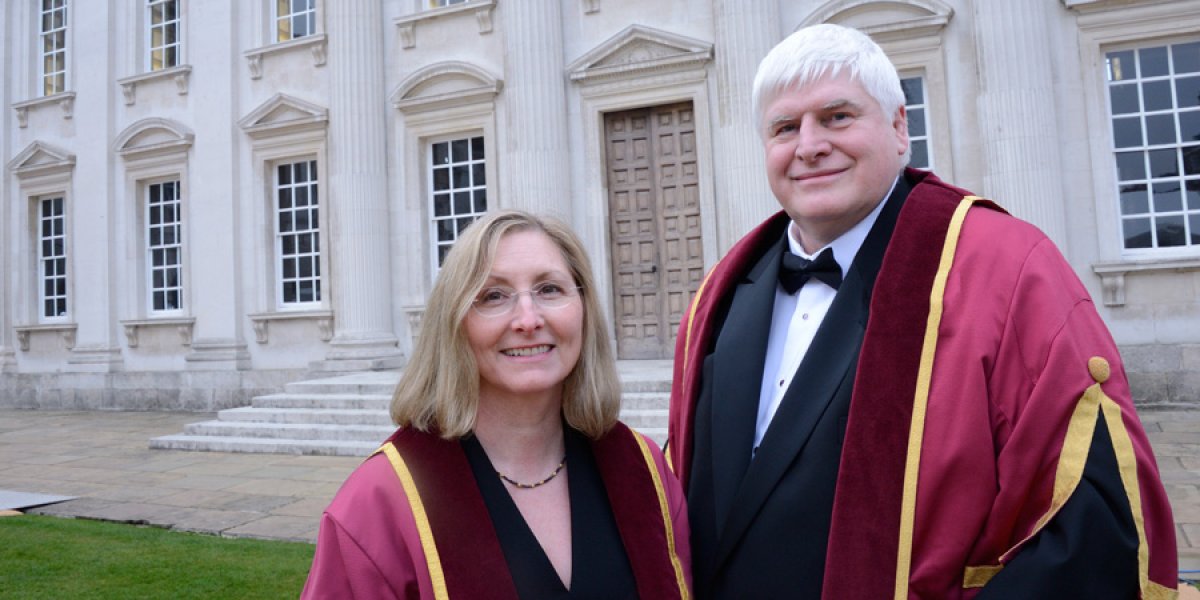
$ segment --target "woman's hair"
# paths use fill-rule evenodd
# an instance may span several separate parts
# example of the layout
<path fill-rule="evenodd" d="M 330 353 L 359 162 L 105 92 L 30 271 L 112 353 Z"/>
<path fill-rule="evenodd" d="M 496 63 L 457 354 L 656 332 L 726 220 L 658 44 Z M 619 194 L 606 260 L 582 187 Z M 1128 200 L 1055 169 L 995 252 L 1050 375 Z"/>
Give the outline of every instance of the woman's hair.
<path fill-rule="evenodd" d="M 820 24 L 798 29 L 774 47 L 759 64 L 752 90 L 752 102 L 755 118 L 755 125 L 761 137 L 766 134 L 765 109 L 781 92 L 802 87 L 826 76 L 835 77 L 845 70 L 853 81 L 858 82 L 878 103 L 886 117 L 891 118 L 904 103 L 905 98 L 897 71 L 881 48 L 865 34 L 855 29 L 833 24 Z M 906 152 L 904 161 L 907 165 L 909 154 Z"/>
<path fill-rule="evenodd" d="M 464 321 L 489 274 L 500 239 L 511 232 L 534 230 L 546 234 L 560 250 L 583 301 L 582 347 L 578 360 L 563 384 L 563 416 L 570 426 L 593 438 L 599 438 L 616 423 L 620 406 L 620 388 L 607 323 L 601 311 L 591 265 L 578 237 L 562 222 L 521 211 L 507 210 L 488 214 L 470 225 L 449 252 L 429 296 L 414 352 L 393 395 L 390 412 L 395 424 L 437 434 L 446 439 L 460 438 L 474 429 L 479 399 L 479 370 L 465 332 Z"/>

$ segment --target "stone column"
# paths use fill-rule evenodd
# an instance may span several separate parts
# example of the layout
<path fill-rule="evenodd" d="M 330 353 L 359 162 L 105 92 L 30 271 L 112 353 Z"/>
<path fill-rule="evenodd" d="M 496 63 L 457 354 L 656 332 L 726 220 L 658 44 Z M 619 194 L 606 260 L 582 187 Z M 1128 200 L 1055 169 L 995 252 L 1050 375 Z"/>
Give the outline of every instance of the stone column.
<path fill-rule="evenodd" d="M 716 102 L 713 127 L 713 149 L 721 155 L 717 162 L 723 166 L 714 173 L 717 211 L 718 250 L 722 254 L 747 232 L 779 207 L 770 190 L 766 177 L 763 144 L 758 134 L 751 100 L 752 86 L 759 62 L 781 39 L 779 3 L 773 0 L 714 0 L 713 5 L 713 20 L 715 25 L 714 62 L 716 74 Z"/>
<path fill-rule="evenodd" d="M 506 105 L 505 142 L 501 157 L 501 204 L 570 219 L 570 203 L 564 200 L 571 198 L 565 69 L 562 26 L 562 3 L 558 0 L 520 0 L 503 3 L 498 12 L 502 13 L 506 69 L 503 96 Z"/>
<path fill-rule="evenodd" d="M 1060 247 L 1065 247 L 1065 209 L 1062 197 L 1062 167 L 1054 77 L 1051 58 L 1054 51 L 1050 38 L 1049 23 L 1054 16 L 1046 7 L 1055 7 L 1041 0 L 1008 0 L 1004 2 L 974 2 L 980 69 L 980 95 L 978 99 L 982 145 L 987 168 L 981 193 L 993 198 L 1015 215 L 1038 226 Z"/>
<path fill-rule="evenodd" d="M 340 0 L 326 4 L 329 46 L 328 63 L 330 70 L 330 117 L 328 150 L 329 192 L 326 204 L 331 209 L 331 283 L 335 330 L 325 367 L 336 370 L 400 367 L 403 362 L 394 332 L 390 302 L 390 257 L 386 150 L 386 106 L 383 29 L 386 25 L 380 0 Z"/>

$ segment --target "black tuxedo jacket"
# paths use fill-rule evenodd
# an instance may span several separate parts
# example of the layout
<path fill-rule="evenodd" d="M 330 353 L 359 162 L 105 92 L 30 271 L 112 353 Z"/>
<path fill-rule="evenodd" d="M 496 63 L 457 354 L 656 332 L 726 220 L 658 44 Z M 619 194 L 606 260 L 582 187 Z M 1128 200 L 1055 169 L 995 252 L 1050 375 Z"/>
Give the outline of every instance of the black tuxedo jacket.
<path fill-rule="evenodd" d="M 763 255 L 725 303 L 714 348 L 704 359 L 701 389 L 694 419 L 694 452 L 688 491 L 695 587 L 698 598 L 819 598 L 839 462 L 859 353 L 867 323 L 872 288 L 902 204 L 912 188 L 901 176 L 841 285 L 756 452 L 751 451 L 781 253 L 787 248 L 783 238 Z"/>

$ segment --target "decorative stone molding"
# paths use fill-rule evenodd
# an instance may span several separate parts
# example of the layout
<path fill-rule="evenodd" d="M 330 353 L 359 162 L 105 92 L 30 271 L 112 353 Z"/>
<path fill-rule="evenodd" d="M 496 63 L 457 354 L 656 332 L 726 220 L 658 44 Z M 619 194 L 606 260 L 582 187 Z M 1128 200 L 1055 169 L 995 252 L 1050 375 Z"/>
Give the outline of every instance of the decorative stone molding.
<path fill-rule="evenodd" d="M 61 337 L 67 350 L 75 348 L 76 338 L 77 324 L 73 323 L 54 323 L 52 324 L 47 324 L 16 326 L 14 327 L 17 337 L 18 344 L 21 351 L 28 351 L 30 346 L 29 341 L 32 333 L 58 333 Z"/>
<path fill-rule="evenodd" d="M 422 321 L 425 310 L 425 305 L 412 305 L 403 307 L 403 310 L 407 318 L 410 335 L 414 345 L 420 334 Z"/>
<path fill-rule="evenodd" d="M 71 119 L 73 116 L 73 107 L 76 94 L 73 92 L 64 92 L 60 93 L 15 103 L 11 105 L 16 113 L 19 128 L 26 128 L 28 124 L 28 111 L 31 109 L 37 109 L 43 106 L 53 104 L 58 104 L 63 112 L 63 119 Z"/>
<path fill-rule="evenodd" d="M 897 39 L 939 35 L 953 15 L 953 8 L 938 0 L 907 0 L 903 3 L 877 0 L 835 0 L 825 4 L 802 22 L 796 29 L 819 23 L 834 23 L 859 29 L 880 43 Z"/>
<path fill-rule="evenodd" d="M 277 93 L 237 122 L 250 138 L 259 139 L 273 137 L 287 133 L 320 129 L 325 129 L 328 123 L 328 110 L 323 107 L 307 102 L 286 94 Z"/>
<path fill-rule="evenodd" d="M 592 14 L 600 11 L 600 0 L 583 0 L 584 10 L 584 14 Z"/>
<path fill-rule="evenodd" d="M 137 121 L 129 126 L 117 136 L 112 145 L 112 150 L 127 160 L 136 160 L 156 156 L 186 152 L 193 142 L 194 134 L 189 128 L 179 122 L 163 118 L 154 117 Z"/>
<path fill-rule="evenodd" d="M 189 86 L 190 76 L 192 69 L 191 65 L 180 65 L 174 67 L 148 72 L 116 80 L 121 85 L 126 105 L 133 105 L 136 101 L 136 86 L 140 83 L 171 79 L 175 82 L 178 95 L 187 95 Z"/>
<path fill-rule="evenodd" d="M 191 346 L 195 320 L 194 316 L 185 318 L 164 318 L 146 319 L 124 320 L 120 321 L 124 328 L 128 348 L 138 348 L 139 340 L 138 328 L 149 327 L 176 327 L 183 346 Z"/>
<path fill-rule="evenodd" d="M 604 80 L 617 78 L 626 79 L 655 75 L 667 72 L 701 69 L 713 59 L 713 47 L 711 43 L 639 25 L 631 25 L 565 67 L 571 80 L 584 84 L 593 84 Z"/>
<path fill-rule="evenodd" d="M 496 0 L 471 0 L 467 2 L 424 11 L 411 15 L 395 18 L 394 22 L 398 28 L 402 48 L 407 49 L 415 47 L 415 29 L 418 24 L 431 21 L 440 18 L 463 13 L 473 12 L 481 35 L 491 33 L 493 29 L 493 23 L 492 14 L 495 8 Z"/>
<path fill-rule="evenodd" d="M 480 68 L 464 62 L 448 61 L 430 65 L 411 74 L 400 83 L 390 97 L 393 106 L 405 113 L 417 113 L 460 106 L 492 102 L 503 86 L 503 82 Z"/>
<path fill-rule="evenodd" d="M 320 340 L 328 342 L 333 338 L 333 313 L 329 310 L 317 310 L 315 311 L 276 312 L 250 314 L 248 316 L 252 322 L 256 337 L 256 342 L 260 344 L 268 343 L 268 326 L 271 321 L 301 320 L 316 321 L 320 334 Z"/>
<path fill-rule="evenodd" d="M 65 150 L 41 141 L 34 141 L 8 163 L 7 167 L 20 179 L 30 179 L 59 174 L 70 172 L 75 166 L 75 155 Z"/>
<path fill-rule="evenodd" d="M 1158 271 L 1162 272 L 1171 271 L 1180 273 L 1200 270 L 1200 258 L 1180 258 L 1176 259 L 1155 260 L 1144 259 L 1094 263 L 1091 269 L 1101 277 L 1103 296 L 1103 301 L 1106 306 L 1122 306 L 1126 303 L 1125 294 L 1125 279 L 1127 274 Z"/>
<path fill-rule="evenodd" d="M 327 41 L 326 33 L 319 33 L 245 51 L 243 55 L 247 60 L 251 79 L 256 80 L 261 79 L 263 72 L 262 61 L 265 56 L 293 51 L 299 48 L 308 48 L 312 55 L 314 68 L 326 65 Z"/>

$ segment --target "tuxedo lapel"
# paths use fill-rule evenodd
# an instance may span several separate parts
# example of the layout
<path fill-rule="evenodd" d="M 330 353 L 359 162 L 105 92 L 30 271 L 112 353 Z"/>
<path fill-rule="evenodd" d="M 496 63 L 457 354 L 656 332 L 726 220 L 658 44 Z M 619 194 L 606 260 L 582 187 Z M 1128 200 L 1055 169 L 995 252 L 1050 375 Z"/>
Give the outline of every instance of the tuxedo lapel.
<path fill-rule="evenodd" d="M 733 300 L 713 354 L 712 413 L 712 460 L 714 509 L 718 529 L 725 520 L 750 461 L 766 351 L 775 296 L 782 244 L 775 244 L 755 266 L 735 290 Z"/>

